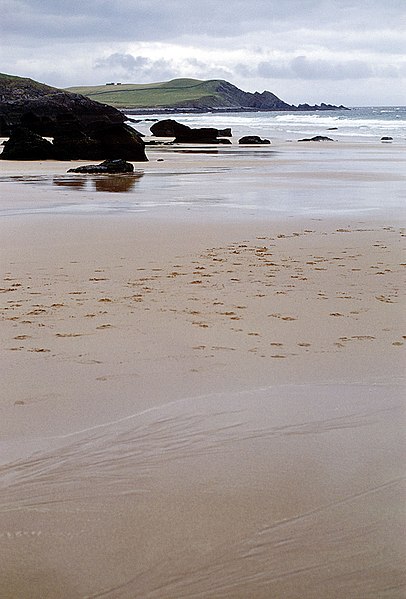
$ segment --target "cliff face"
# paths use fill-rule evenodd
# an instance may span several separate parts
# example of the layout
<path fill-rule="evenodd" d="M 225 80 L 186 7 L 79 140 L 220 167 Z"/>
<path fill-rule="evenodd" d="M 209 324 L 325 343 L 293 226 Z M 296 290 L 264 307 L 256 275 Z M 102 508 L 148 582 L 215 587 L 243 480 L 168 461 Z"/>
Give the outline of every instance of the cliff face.
<path fill-rule="evenodd" d="M 223 100 L 223 105 L 235 106 L 239 108 L 244 108 L 262 110 L 286 110 L 291 108 L 291 106 L 280 99 L 274 94 L 268 91 L 251 93 L 249 92 L 245 92 L 233 85 L 225 81 L 219 81 L 215 88 L 216 92 L 220 95 Z"/>
<path fill-rule="evenodd" d="M 23 126 L 40 135 L 52 137 L 63 132 L 70 131 L 74 128 L 87 132 L 104 125 L 108 126 L 125 123 L 125 116 L 115 108 L 96 102 L 78 94 L 67 92 L 27 79 L 4 74 L 0 74 L 0 136 L 8 136 L 14 126 Z"/>
<path fill-rule="evenodd" d="M 185 107 L 205 109 L 216 108 L 243 110 L 274 111 L 297 111 L 330 110 L 345 109 L 344 105 L 338 106 L 323 103 L 319 105 L 302 104 L 298 106 L 288 104 L 269 91 L 259 92 L 245 92 L 230 83 L 226 81 L 212 81 L 213 87 L 214 95 L 201 98 L 199 102 L 193 101 L 185 101 L 181 105 L 184 109 Z"/>

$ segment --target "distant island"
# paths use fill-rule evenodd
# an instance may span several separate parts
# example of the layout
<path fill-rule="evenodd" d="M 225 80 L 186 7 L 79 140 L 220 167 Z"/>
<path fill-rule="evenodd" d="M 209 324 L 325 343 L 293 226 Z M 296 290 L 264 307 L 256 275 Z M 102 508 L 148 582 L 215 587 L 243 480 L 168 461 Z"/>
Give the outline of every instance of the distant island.
<path fill-rule="evenodd" d="M 83 95 L 89 98 L 122 110 L 141 112 L 178 112 L 182 111 L 205 112 L 269 111 L 322 111 L 348 109 L 342 105 L 338 106 L 322 103 L 318 105 L 300 104 L 296 106 L 288 104 L 269 91 L 251 93 L 243 91 L 225 80 L 209 80 L 205 81 L 186 78 L 180 78 L 165 82 L 146 84 L 134 84 L 109 82 L 104 85 L 92 86 L 69 87 L 67 91 Z"/>

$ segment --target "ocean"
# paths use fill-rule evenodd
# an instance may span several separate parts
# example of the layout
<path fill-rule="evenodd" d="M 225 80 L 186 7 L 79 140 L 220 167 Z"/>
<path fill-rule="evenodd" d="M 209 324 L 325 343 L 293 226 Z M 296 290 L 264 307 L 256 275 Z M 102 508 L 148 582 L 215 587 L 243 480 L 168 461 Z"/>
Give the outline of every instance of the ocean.
<path fill-rule="evenodd" d="M 364 141 L 375 141 L 384 136 L 392 137 L 395 143 L 406 142 L 406 106 L 384 107 L 356 107 L 349 110 L 302 112 L 262 112 L 208 113 L 200 114 L 186 113 L 170 114 L 128 115 L 138 122 L 132 125 L 143 134 L 149 134 L 149 128 L 152 120 L 161 120 L 167 118 L 172 118 L 191 127 L 207 127 L 212 126 L 220 129 L 231 127 L 233 136 L 238 137 L 245 135 L 254 134 L 275 139 L 289 139 L 296 140 L 303 136 L 326 135 L 338 139 L 359 138 Z"/>

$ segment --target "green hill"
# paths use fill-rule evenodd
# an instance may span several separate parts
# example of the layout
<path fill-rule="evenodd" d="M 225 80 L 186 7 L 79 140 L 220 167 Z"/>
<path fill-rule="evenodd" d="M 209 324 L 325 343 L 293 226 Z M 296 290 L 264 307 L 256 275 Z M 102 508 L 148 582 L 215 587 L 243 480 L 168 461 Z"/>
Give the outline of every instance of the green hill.
<path fill-rule="evenodd" d="M 183 78 L 165 82 L 146 84 L 136 84 L 108 83 L 102 86 L 78 87 L 68 88 L 69 91 L 82 94 L 92 99 L 118 108 L 139 109 L 190 109 L 209 110 L 213 108 L 234 109 L 279 110 L 290 110 L 295 108 L 285 103 L 270 92 L 254 93 L 245 92 L 228 82 L 221 80 L 209 80 L 205 81 Z"/>
<path fill-rule="evenodd" d="M 68 88 L 68 91 L 82 94 L 94 100 L 120 108 L 161 108 L 188 105 L 194 105 L 198 107 L 207 103 L 221 103 L 221 96 L 216 90 L 216 81 L 202 81 L 194 79 L 177 79 L 167 82 L 144 84 L 108 84 L 97 86 Z"/>
<path fill-rule="evenodd" d="M 0 73 L 0 102 L 7 101 L 20 100 L 28 97 L 31 99 L 61 92 L 61 90 L 36 81 L 29 78 L 25 78 L 3 73 Z"/>

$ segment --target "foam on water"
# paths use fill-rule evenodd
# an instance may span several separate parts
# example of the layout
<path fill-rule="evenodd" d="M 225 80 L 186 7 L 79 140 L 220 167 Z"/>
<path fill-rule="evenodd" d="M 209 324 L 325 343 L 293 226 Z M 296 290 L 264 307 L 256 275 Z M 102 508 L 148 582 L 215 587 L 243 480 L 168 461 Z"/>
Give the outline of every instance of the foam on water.
<path fill-rule="evenodd" d="M 183 123 L 193 127 L 213 126 L 219 128 L 231 127 L 234 135 L 259 134 L 282 137 L 296 134 L 300 135 L 307 132 L 315 134 L 324 134 L 332 127 L 339 129 L 334 133 L 348 137 L 376 138 L 385 134 L 406 139 L 406 107 L 397 107 L 355 107 L 350 110 L 302 112 L 277 112 L 217 113 L 199 114 L 183 113 L 169 116 Z M 130 115 L 141 122 L 135 125 L 142 132 L 148 134 L 152 119 L 160 120 L 169 117 L 161 114 L 155 115 Z"/>

